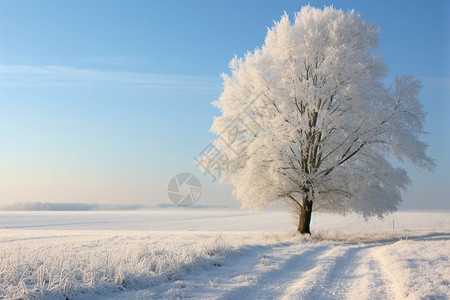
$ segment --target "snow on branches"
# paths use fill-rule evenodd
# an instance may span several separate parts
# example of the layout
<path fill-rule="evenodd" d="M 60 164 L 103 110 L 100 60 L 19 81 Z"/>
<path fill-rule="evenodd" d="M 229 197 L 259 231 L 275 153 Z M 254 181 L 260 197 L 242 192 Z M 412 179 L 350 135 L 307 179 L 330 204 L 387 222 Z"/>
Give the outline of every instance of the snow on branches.
<path fill-rule="evenodd" d="M 373 55 L 378 43 L 376 26 L 361 20 L 355 11 L 345 12 L 327 6 L 322 10 L 307 6 L 297 13 L 292 23 L 286 14 L 268 31 L 264 45 L 240 58 L 235 57 L 230 63 L 231 75 L 223 75 L 225 89 L 214 104 L 223 114 L 215 119 L 210 130 L 219 136 L 196 162 L 204 171 L 216 174 L 220 171 L 221 181 L 235 186 L 234 194 L 242 203 L 244 207 L 260 209 L 280 200 L 286 201 L 300 216 L 308 206 L 315 210 L 340 213 L 357 212 L 366 217 L 394 211 L 401 201 L 401 192 L 410 182 L 404 169 L 391 166 L 392 156 L 400 161 L 406 159 L 418 167 L 433 169 L 433 160 L 425 154 L 427 145 L 418 139 L 423 133 L 424 112 L 418 98 L 421 83 L 410 76 L 397 77 L 394 88 L 387 88 L 381 83 L 387 69 L 381 57 Z M 211 161 L 211 157 L 219 156 L 227 159 Z M 218 152 L 213 156 L 211 148 Z"/>

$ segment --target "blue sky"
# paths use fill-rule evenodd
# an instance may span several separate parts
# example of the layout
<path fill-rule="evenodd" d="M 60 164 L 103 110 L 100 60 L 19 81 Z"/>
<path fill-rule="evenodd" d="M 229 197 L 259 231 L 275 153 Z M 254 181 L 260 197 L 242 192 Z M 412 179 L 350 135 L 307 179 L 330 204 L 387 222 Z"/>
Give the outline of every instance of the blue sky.
<path fill-rule="evenodd" d="M 354 9 L 367 21 L 377 24 L 380 28 L 380 53 L 390 69 L 386 82 L 392 82 L 395 76 L 406 72 L 423 80 L 421 99 L 428 114 L 425 129 L 430 133 L 423 139 L 430 144 L 429 153 L 436 159 L 437 167 L 434 174 L 405 165 L 414 183 L 405 195 L 403 209 L 450 209 L 448 182 L 450 175 L 450 75 L 450 7 L 447 1 L 433 1 L 431 5 L 421 1 L 257 1 L 179 1 L 3 1 L 0 16 L 0 205 L 22 202 L 44 201 L 59 202 L 136 203 L 150 204 L 167 203 L 167 184 L 171 177 L 181 172 L 192 172 L 200 178 L 205 188 L 200 204 L 238 206 L 231 197 L 231 189 L 214 183 L 195 168 L 193 158 L 214 138 L 208 131 L 214 116 L 220 113 L 209 104 L 219 97 L 222 89 L 220 74 L 228 71 L 228 63 L 235 54 L 239 56 L 262 45 L 267 30 L 285 11 L 291 15 L 307 3 L 319 7 L 330 4 L 343 10 Z"/>

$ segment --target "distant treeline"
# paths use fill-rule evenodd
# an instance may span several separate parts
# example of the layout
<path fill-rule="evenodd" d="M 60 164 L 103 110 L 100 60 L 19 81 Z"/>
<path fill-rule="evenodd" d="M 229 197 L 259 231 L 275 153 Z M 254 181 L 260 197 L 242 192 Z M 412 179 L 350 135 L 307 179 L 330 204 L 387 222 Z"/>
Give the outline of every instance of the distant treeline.
<path fill-rule="evenodd" d="M 12 211 L 109 211 L 136 210 L 149 208 L 150 207 L 142 204 L 114 204 L 82 203 L 65 203 L 59 202 L 55 203 L 49 202 L 36 202 L 24 203 L 20 202 L 8 206 L 2 207 L 3 210 Z"/>

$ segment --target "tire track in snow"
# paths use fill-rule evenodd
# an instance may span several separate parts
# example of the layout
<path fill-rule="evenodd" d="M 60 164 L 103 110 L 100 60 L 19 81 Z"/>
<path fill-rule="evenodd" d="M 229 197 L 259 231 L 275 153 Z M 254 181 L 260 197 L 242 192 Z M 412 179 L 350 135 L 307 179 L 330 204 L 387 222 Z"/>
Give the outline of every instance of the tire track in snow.
<path fill-rule="evenodd" d="M 382 272 L 378 262 L 370 254 L 370 249 L 374 246 L 358 246 L 344 245 L 342 246 L 337 246 L 334 250 L 321 257 L 317 268 L 308 274 L 304 274 L 305 277 L 301 278 L 297 282 L 287 289 L 283 299 L 389 299 L 391 294 L 390 284 L 383 278 L 384 274 Z"/>
<path fill-rule="evenodd" d="M 362 247 L 357 255 L 357 263 L 358 265 L 354 272 L 355 278 L 347 294 L 347 299 L 392 299 L 393 290 L 392 283 L 386 279 L 379 261 L 372 255 L 372 250 L 378 247 L 382 247 L 385 245 L 379 245 L 375 246 Z"/>
<path fill-rule="evenodd" d="M 255 280 L 248 285 L 237 287 L 224 294 L 220 299 L 276 299 L 282 297 L 287 287 L 301 275 L 301 274 L 317 268 L 318 261 L 317 258 L 333 250 L 331 245 L 319 245 L 311 247 L 307 247 L 303 244 L 297 243 L 293 243 L 288 246 L 274 248 L 275 251 L 269 255 L 265 255 L 261 257 L 262 262 L 273 260 L 265 269 L 257 265 L 244 267 L 245 270 L 252 270 L 256 275 Z"/>
<path fill-rule="evenodd" d="M 232 274 L 225 266 L 221 267 L 210 273 L 210 278 L 216 278 L 208 288 L 197 286 L 199 294 L 193 293 L 189 297 L 201 299 L 330 299 L 392 299 L 393 292 L 392 283 L 387 280 L 378 260 L 372 254 L 374 248 L 386 246 L 382 244 L 366 244 L 362 245 L 348 244 L 329 244 L 299 243 L 295 242 L 261 248 L 263 254 L 251 250 L 239 259 L 238 267 L 233 269 Z"/>
<path fill-rule="evenodd" d="M 329 282 L 334 280 L 336 271 L 343 268 L 346 260 L 345 257 L 348 251 L 345 246 L 335 246 L 322 255 L 316 258 L 316 267 L 308 272 L 302 272 L 298 274 L 297 280 L 291 283 L 286 289 L 285 293 L 282 295 L 281 299 L 328 299 L 333 298 L 328 294 L 332 293 L 335 288 L 333 282 Z M 344 284 L 343 280 L 340 285 Z"/>

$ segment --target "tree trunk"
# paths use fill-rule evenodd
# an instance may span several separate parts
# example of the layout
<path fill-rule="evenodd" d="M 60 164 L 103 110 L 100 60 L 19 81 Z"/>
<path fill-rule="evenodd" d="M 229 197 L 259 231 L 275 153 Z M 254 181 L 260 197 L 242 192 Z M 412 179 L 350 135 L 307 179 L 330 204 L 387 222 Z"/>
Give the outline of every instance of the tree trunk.
<path fill-rule="evenodd" d="M 310 225 L 312 210 L 313 202 L 308 200 L 307 197 L 303 197 L 303 201 L 301 211 L 298 228 L 299 229 L 296 230 L 302 234 L 311 234 L 310 231 Z"/>

